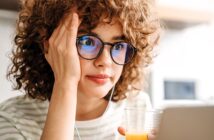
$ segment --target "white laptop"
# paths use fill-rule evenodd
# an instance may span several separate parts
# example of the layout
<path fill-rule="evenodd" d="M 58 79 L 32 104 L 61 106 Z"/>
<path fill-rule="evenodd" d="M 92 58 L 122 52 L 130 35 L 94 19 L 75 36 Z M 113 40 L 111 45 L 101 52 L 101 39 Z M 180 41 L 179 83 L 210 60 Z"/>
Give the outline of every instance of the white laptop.
<path fill-rule="evenodd" d="M 214 140 L 214 106 L 188 106 L 186 107 L 173 107 L 164 109 L 163 113 L 160 119 L 159 129 L 156 140 Z"/>

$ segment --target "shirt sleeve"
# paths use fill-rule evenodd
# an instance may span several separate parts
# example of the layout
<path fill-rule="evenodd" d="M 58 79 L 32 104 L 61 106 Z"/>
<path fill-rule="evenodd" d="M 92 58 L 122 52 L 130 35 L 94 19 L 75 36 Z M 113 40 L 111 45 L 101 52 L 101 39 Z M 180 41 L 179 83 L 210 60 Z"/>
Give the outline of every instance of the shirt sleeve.
<path fill-rule="evenodd" d="M 48 102 L 46 102 L 29 98 L 26 96 L 19 96 L 12 98 L 4 102 L 0 103 L 0 140 L 39 140 L 43 131 L 44 123 L 46 116 L 48 108 Z"/>
<path fill-rule="evenodd" d="M 0 112 L 0 140 L 25 140 L 24 136 L 23 136 L 13 123 L 10 121 L 10 117 L 5 117 L 6 113 Z"/>
<path fill-rule="evenodd" d="M 42 131 L 36 122 L 33 120 L 28 119 L 23 116 L 17 116 L 17 114 L 15 113 L 10 112 L 0 111 L 0 140 L 39 140 L 41 135 Z"/>

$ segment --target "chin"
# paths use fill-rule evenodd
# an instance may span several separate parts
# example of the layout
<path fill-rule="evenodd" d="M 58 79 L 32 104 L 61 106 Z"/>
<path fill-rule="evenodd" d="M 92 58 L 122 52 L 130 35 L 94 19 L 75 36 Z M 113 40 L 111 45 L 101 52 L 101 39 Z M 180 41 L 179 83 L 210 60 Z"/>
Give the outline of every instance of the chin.
<path fill-rule="evenodd" d="M 111 88 L 97 87 L 92 87 L 94 88 L 87 87 L 89 88 L 85 88 L 79 91 L 89 97 L 91 97 L 102 98 L 106 96 Z"/>

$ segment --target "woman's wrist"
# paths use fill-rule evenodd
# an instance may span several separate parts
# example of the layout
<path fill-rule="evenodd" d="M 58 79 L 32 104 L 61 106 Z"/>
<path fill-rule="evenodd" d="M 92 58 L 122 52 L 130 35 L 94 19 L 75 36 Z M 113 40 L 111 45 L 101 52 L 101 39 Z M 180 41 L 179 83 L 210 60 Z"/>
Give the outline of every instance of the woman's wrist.
<path fill-rule="evenodd" d="M 72 86 L 70 85 L 74 86 L 78 86 L 79 80 L 78 78 L 72 77 L 74 78 L 68 77 L 70 78 L 66 77 L 64 78 L 55 78 L 54 83 L 54 84 L 59 85 L 61 85 Z"/>
<path fill-rule="evenodd" d="M 54 87 L 57 88 L 68 89 L 69 91 L 70 87 L 72 89 L 77 89 L 78 85 L 78 83 L 79 81 L 75 79 L 59 79 L 61 80 L 57 79 L 56 79 L 54 83 Z"/>

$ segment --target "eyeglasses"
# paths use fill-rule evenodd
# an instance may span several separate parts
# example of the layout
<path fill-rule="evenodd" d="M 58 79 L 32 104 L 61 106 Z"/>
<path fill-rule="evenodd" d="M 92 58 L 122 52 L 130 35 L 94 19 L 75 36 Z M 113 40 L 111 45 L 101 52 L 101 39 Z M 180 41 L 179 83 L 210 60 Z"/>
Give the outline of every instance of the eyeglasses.
<path fill-rule="evenodd" d="M 99 38 L 95 36 L 91 35 L 84 35 L 77 38 L 76 44 L 79 56 L 85 59 L 90 60 L 97 59 L 101 54 L 103 50 L 105 45 L 109 45 L 111 46 L 110 51 L 110 55 L 114 63 L 118 64 L 119 65 L 123 65 L 129 63 L 132 59 L 136 53 L 137 49 L 132 46 L 131 44 L 124 42 L 118 42 L 114 43 L 104 42 Z"/>

